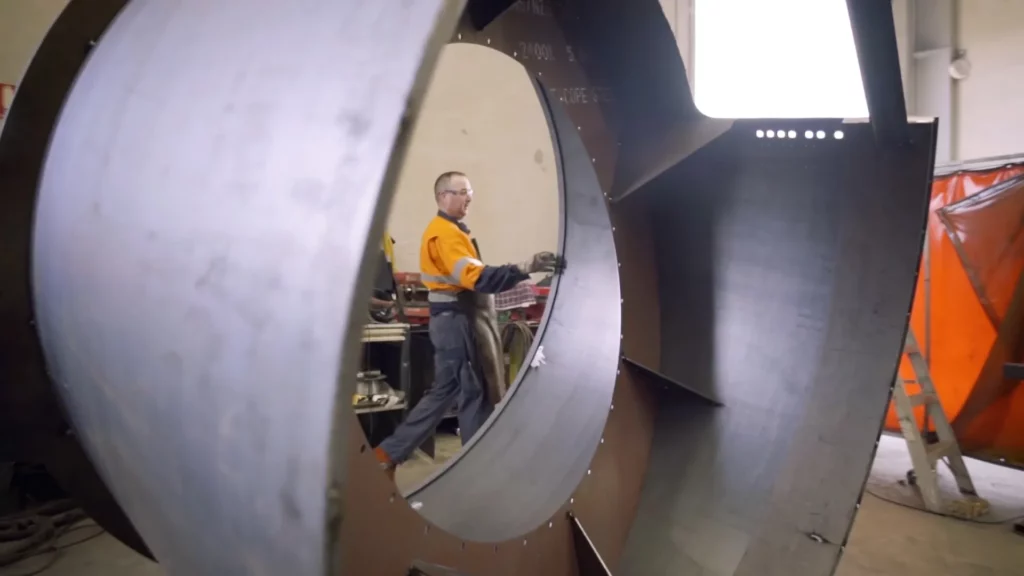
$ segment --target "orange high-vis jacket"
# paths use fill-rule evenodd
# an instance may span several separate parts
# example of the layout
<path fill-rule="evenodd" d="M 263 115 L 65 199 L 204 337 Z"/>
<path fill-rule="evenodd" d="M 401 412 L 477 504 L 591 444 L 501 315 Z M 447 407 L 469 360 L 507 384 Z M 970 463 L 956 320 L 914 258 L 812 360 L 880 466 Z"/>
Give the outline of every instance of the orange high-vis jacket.
<path fill-rule="evenodd" d="M 430 290 L 429 299 L 433 309 L 435 304 L 456 303 L 458 292 L 469 291 L 496 293 L 510 289 L 530 277 L 514 265 L 487 266 L 481 261 L 479 251 L 466 225 L 443 213 L 439 213 L 427 226 L 422 238 L 420 260 L 421 282 Z"/>

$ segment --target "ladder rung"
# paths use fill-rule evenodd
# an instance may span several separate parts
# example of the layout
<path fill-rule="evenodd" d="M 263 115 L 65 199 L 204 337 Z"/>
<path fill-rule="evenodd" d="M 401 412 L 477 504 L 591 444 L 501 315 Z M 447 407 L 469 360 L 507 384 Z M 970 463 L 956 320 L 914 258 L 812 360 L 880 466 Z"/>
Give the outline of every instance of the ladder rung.
<path fill-rule="evenodd" d="M 920 394 L 908 395 L 912 407 L 929 405 L 938 402 L 938 398 L 934 394 L 918 393 Z"/>
<path fill-rule="evenodd" d="M 932 444 L 927 446 L 926 450 L 929 460 L 935 462 L 945 457 L 957 454 L 959 449 L 956 441 L 946 441 Z"/>
<path fill-rule="evenodd" d="M 904 351 L 907 355 L 911 355 L 920 354 L 920 350 L 918 346 L 908 338 L 905 342 Z"/>

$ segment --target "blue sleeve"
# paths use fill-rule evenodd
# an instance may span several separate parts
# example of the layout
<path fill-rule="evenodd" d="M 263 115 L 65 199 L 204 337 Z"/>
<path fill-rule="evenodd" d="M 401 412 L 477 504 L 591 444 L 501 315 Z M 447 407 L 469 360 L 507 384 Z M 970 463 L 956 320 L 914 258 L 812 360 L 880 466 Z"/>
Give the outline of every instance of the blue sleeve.
<path fill-rule="evenodd" d="M 484 266 L 483 270 L 474 286 L 474 291 L 482 293 L 494 294 L 506 291 L 511 289 L 521 282 L 530 278 L 530 276 L 521 272 L 517 266 L 509 264 L 500 266 Z"/>

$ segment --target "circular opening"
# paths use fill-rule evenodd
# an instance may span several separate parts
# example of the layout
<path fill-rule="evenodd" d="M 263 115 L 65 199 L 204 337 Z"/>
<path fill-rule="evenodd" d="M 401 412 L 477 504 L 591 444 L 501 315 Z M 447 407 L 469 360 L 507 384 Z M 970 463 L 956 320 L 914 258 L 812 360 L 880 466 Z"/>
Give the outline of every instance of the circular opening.
<path fill-rule="evenodd" d="M 806 139 L 812 139 L 814 136 L 814 132 L 810 130 L 806 130 L 808 131 L 805 131 L 804 135 Z"/>
<path fill-rule="evenodd" d="M 531 350 L 553 285 L 551 272 L 535 273 L 527 281 L 490 296 L 495 303 L 490 330 L 466 335 L 477 339 L 477 355 L 463 360 L 475 366 L 483 398 L 460 405 L 467 384 L 464 374 L 438 367 L 437 363 L 454 361 L 451 352 L 437 352 L 430 325 L 439 308 L 463 310 L 466 303 L 431 303 L 434 296 L 451 296 L 461 287 L 451 281 L 435 282 L 428 279 L 451 275 L 450 267 L 459 266 L 454 255 L 435 253 L 423 261 L 424 237 L 428 230 L 455 229 L 457 220 L 470 230 L 475 246 L 467 245 L 462 258 L 477 258 L 491 267 L 529 261 L 535 253 L 558 250 L 560 229 L 558 169 L 549 127 L 534 86 L 522 67 L 496 51 L 473 44 L 453 44 L 444 49 L 423 103 L 399 177 L 379 255 L 380 262 L 370 306 L 372 321 L 363 329 L 362 358 L 353 405 L 368 440 L 399 463 L 394 480 L 404 493 L 422 484 L 457 453 L 481 425 L 531 359 Z M 429 408 L 445 412 L 418 425 L 397 426 Z M 470 323 L 440 319 L 448 335 Z M 493 98 L 496 89 L 503 98 Z M 384 307 L 386 314 L 374 313 Z"/>
<path fill-rule="evenodd" d="M 816 137 L 819 139 L 824 139 L 826 135 L 824 131 L 822 130 L 818 130 L 816 133 Z"/>
<path fill-rule="evenodd" d="M 766 134 L 768 138 L 774 138 L 775 136 L 775 131 L 773 130 L 767 130 L 767 132 Z"/>
<path fill-rule="evenodd" d="M 837 129 L 834 133 L 834 138 L 838 140 L 843 139 L 844 135 L 843 131 Z"/>
<path fill-rule="evenodd" d="M 765 132 L 762 130 L 757 130 L 756 133 L 755 132 L 757 138 L 762 138 L 765 136 Z"/>
<path fill-rule="evenodd" d="M 489 266 L 528 260 L 535 251 L 561 251 L 571 265 L 546 285 L 548 305 L 530 307 L 529 323 L 503 323 L 497 329 L 507 347 L 490 356 L 499 363 L 506 356 L 514 365 L 505 395 L 485 421 L 477 421 L 460 407 L 430 436 L 431 419 L 418 426 L 401 426 L 390 436 L 363 422 L 364 431 L 387 453 L 402 445 L 395 481 L 412 506 L 433 524 L 464 539 L 496 541 L 518 536 L 547 521 L 590 470 L 576 456 L 596 450 L 607 415 L 617 372 L 619 300 L 616 262 L 611 228 L 603 198 L 591 158 L 564 109 L 588 103 L 595 95 L 587 88 L 547 90 L 518 62 L 495 49 L 469 44 L 454 44 L 444 48 L 417 120 L 392 204 L 387 233 L 419 229 L 395 238 L 395 272 L 420 269 L 422 230 L 438 210 L 432 190 L 436 175 L 452 169 L 464 173 L 474 193 L 465 222 L 478 242 L 481 260 Z M 427 383 L 445 378 L 436 367 L 437 355 L 411 353 L 410 370 Z M 413 411 L 395 414 L 415 422 L 422 421 L 415 403 L 437 404 L 438 396 L 408 399 Z M 593 309 L 610 310 L 602 328 L 594 327 Z M 434 334 L 411 337 L 412 346 L 429 347 Z M 410 450 L 422 437 L 433 454 Z M 594 350 L 605 350 L 606 359 L 594 361 Z M 478 368 L 488 362 L 478 345 Z M 516 51 L 524 60 L 537 50 Z M 481 507 L 490 508 L 490 514 L 478 514 Z M 576 418 L 564 418 L 568 408 Z M 544 363 L 532 363 L 536 354 Z M 548 324 L 549 315 L 560 319 Z"/>
<path fill-rule="evenodd" d="M 795 130 L 789 130 L 788 133 L 788 137 L 792 139 L 795 139 L 797 136 L 797 134 Z"/>

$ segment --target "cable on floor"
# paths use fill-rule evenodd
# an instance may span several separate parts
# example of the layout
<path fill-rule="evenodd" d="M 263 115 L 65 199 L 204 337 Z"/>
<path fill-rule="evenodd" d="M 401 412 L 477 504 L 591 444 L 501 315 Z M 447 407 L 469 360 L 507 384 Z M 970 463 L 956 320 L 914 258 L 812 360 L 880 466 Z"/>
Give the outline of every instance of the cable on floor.
<path fill-rule="evenodd" d="M 35 576 L 46 571 L 55 564 L 63 550 L 95 538 L 104 533 L 104 530 L 93 522 L 83 523 L 89 517 L 70 500 L 60 500 L 43 505 L 34 509 L 0 518 L 0 543 L 7 545 L 0 553 L 0 567 L 5 567 L 36 557 L 49 554 L 50 558 L 42 567 L 29 572 L 10 576 Z M 72 542 L 61 543 L 61 538 L 73 532 L 91 527 L 95 531 Z"/>

